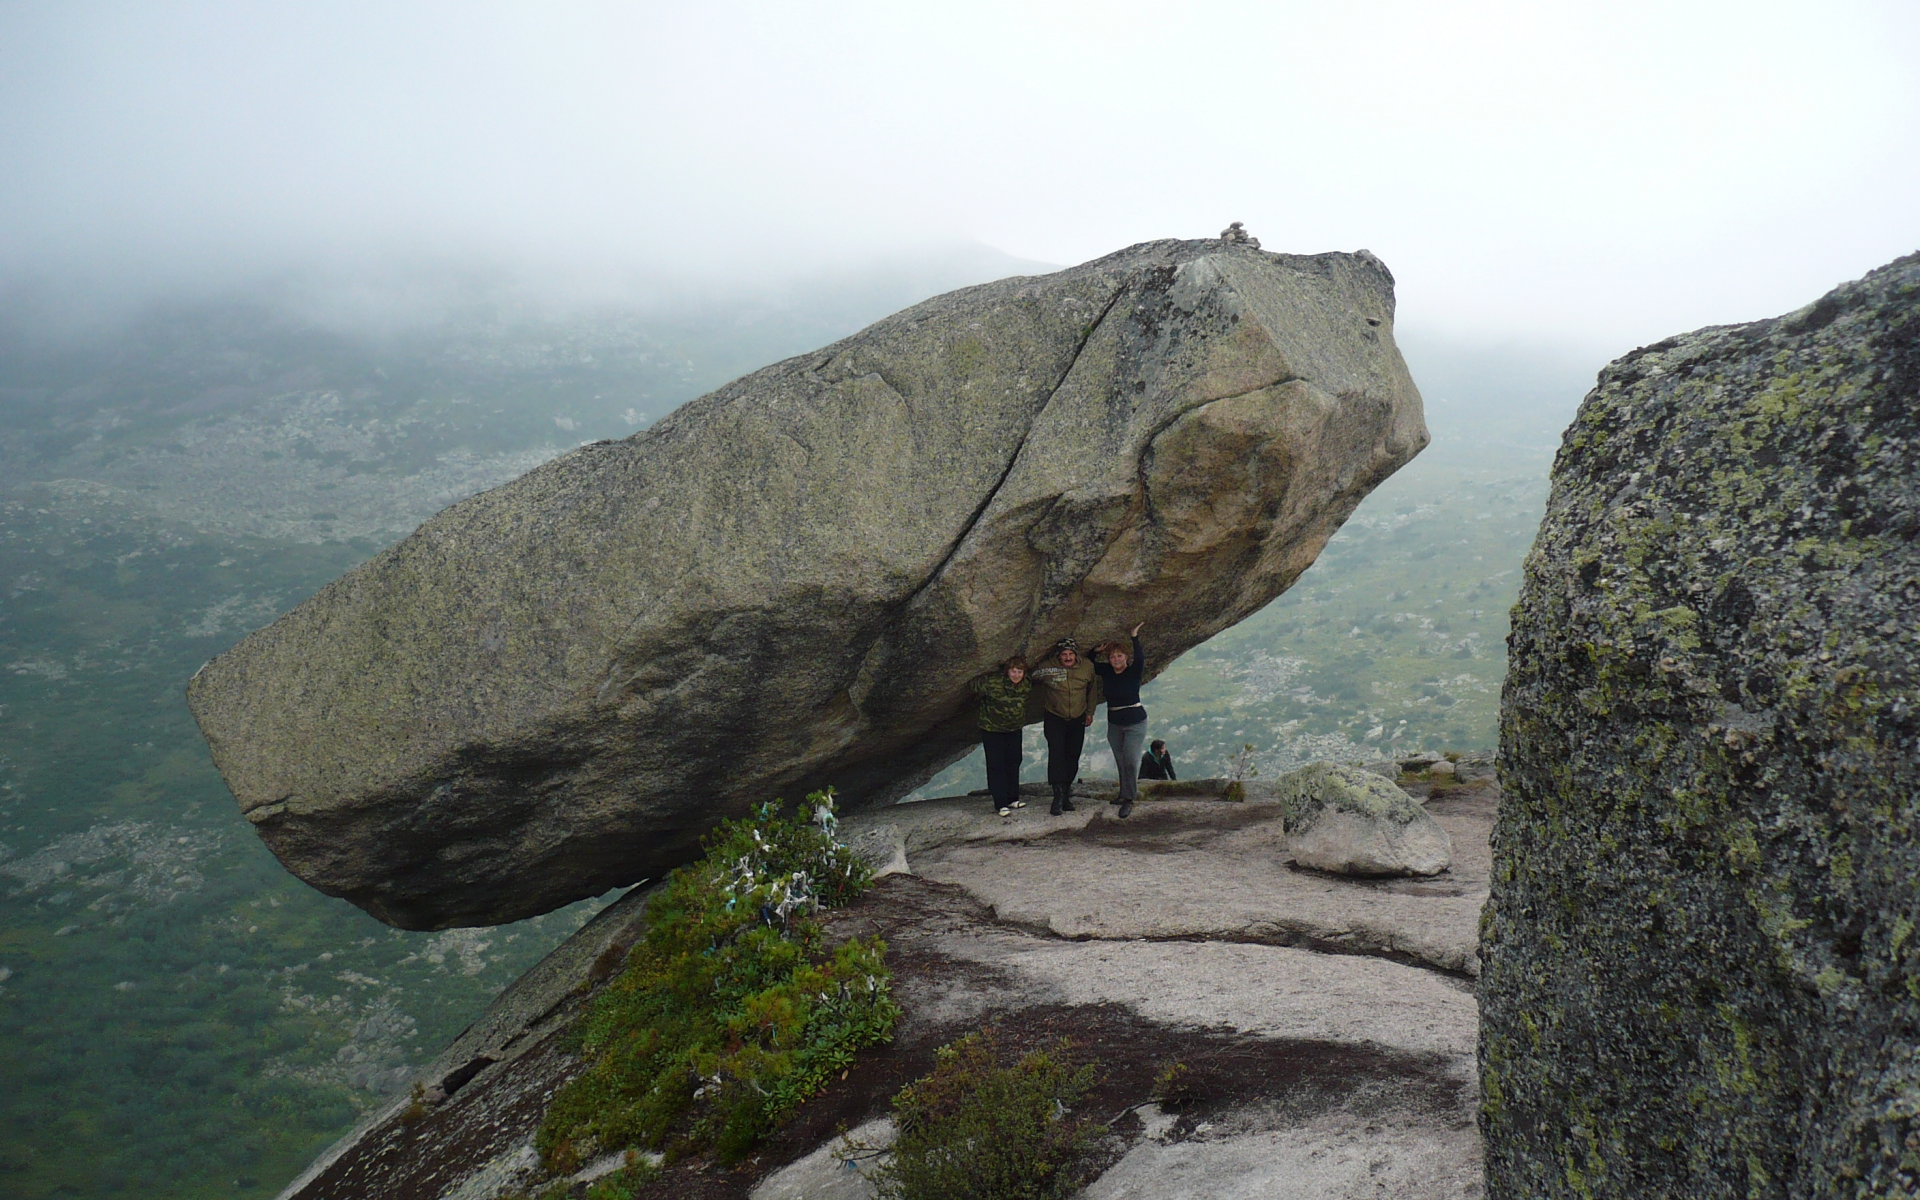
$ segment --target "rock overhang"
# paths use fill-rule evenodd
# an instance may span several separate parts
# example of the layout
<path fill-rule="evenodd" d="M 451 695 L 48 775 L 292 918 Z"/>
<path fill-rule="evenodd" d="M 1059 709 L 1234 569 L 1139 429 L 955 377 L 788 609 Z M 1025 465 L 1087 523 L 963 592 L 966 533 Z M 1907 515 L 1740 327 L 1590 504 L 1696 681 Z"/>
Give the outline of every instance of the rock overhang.
<path fill-rule="evenodd" d="M 854 805 L 893 800 L 971 748 L 964 682 L 1010 652 L 1035 652 L 1068 631 L 1097 636 L 1147 618 L 1150 670 L 1254 611 L 1291 583 L 1366 492 L 1426 444 L 1419 397 L 1392 341 L 1392 278 L 1372 255 L 1288 256 L 1214 242 L 1147 243 L 1054 275 L 1000 281 L 929 300 L 824 349 L 767 367 L 689 404 L 641 436 L 583 448 L 453 507 L 201 671 L 189 696 L 224 776 L 261 835 L 296 875 L 399 926 L 427 927 L 508 921 L 659 872 L 690 855 L 704 828 L 761 800 L 833 785 Z"/>

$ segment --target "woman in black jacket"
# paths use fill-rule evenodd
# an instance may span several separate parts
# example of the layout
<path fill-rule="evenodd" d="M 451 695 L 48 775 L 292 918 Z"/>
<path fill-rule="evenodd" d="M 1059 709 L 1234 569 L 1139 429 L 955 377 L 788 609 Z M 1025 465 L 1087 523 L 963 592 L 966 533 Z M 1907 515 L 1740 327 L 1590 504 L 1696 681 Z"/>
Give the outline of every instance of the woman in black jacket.
<path fill-rule="evenodd" d="M 1117 642 L 1104 647 L 1095 664 L 1107 707 L 1109 743 L 1113 752 L 1120 781 L 1118 816 L 1129 817 L 1137 795 L 1138 763 L 1144 748 L 1146 711 L 1139 698 L 1144 661 L 1139 632 L 1142 626 L 1137 624 L 1131 632 L 1131 654 Z"/>
<path fill-rule="evenodd" d="M 1147 753 L 1142 756 L 1139 771 L 1139 777 L 1145 779 L 1173 781 L 1177 779 L 1172 759 L 1163 740 L 1155 739 L 1150 744 Z"/>

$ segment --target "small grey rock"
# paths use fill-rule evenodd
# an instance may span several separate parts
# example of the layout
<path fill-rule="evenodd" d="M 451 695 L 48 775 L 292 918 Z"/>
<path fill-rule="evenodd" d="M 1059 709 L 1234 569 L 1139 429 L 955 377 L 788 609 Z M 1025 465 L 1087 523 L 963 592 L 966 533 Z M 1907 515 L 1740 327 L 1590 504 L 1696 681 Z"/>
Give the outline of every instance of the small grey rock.
<path fill-rule="evenodd" d="M 1464 782 L 1495 778 L 1497 772 L 1496 764 L 1493 757 L 1485 755 L 1466 755 L 1454 764 L 1456 778 Z"/>
<path fill-rule="evenodd" d="M 871 1200 L 878 1192 L 868 1173 L 879 1162 L 847 1159 L 842 1153 L 871 1154 L 891 1146 L 898 1134 L 892 1119 L 883 1116 L 859 1126 L 843 1135 L 837 1134 L 797 1160 L 769 1173 L 752 1189 L 748 1200 Z"/>
<path fill-rule="evenodd" d="M 1244 245 L 1257 250 L 1260 246 L 1260 242 L 1246 231 L 1242 222 L 1234 221 L 1225 229 L 1221 233 L 1220 237 L 1223 242 L 1236 245 Z"/>
<path fill-rule="evenodd" d="M 847 836 L 847 846 L 871 868 L 875 879 L 895 874 L 911 874 L 907 856 L 906 843 L 902 830 L 896 824 L 884 824 L 858 830 Z"/>
<path fill-rule="evenodd" d="M 1336 873 L 1368 876 L 1433 875 L 1449 869 L 1453 853 L 1448 833 L 1419 804 L 1398 787 L 1377 774 L 1357 767 L 1319 763 L 1286 774 L 1277 782 L 1277 794 L 1284 807 L 1288 850 L 1297 865 Z"/>

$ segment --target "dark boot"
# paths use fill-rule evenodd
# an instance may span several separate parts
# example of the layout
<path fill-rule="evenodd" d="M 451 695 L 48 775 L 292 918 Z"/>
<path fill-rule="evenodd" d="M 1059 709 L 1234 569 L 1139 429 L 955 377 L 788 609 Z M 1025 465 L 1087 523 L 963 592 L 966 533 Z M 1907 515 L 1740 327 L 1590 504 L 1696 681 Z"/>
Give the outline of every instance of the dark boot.
<path fill-rule="evenodd" d="M 1073 785 L 1069 783 L 1061 786 L 1061 806 L 1064 811 L 1069 812 L 1075 811 L 1075 806 L 1072 801 L 1071 796 L 1071 789 Z"/>
<path fill-rule="evenodd" d="M 1133 808 L 1133 799 L 1121 800 L 1119 809 L 1117 814 L 1119 818 L 1124 819 L 1129 817 Z"/>
<path fill-rule="evenodd" d="M 1050 815 L 1055 816 L 1063 815 L 1063 788 L 1058 784 L 1052 784 L 1052 801 L 1050 809 Z"/>

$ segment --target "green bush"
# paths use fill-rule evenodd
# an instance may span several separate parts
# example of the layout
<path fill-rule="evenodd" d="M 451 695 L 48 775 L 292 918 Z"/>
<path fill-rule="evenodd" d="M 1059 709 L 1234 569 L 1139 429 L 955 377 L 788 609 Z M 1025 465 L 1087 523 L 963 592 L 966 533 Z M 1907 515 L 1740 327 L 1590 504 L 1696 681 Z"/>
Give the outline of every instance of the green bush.
<path fill-rule="evenodd" d="M 620 974 L 605 986 L 581 1024 L 580 1048 L 589 1065 L 554 1100 L 535 1142 L 545 1166 L 556 1173 L 571 1171 L 595 1155 L 631 1145 L 675 1153 L 712 1147 L 724 1162 L 736 1161 L 851 1061 L 857 1049 L 889 1040 L 898 1015 L 880 938 L 854 939 L 828 951 L 815 910 L 848 902 L 871 885 L 871 870 L 835 837 L 832 793 L 811 794 L 804 812 L 788 818 L 778 802 L 761 807 L 754 818 L 725 823 L 708 838 L 703 859 L 677 871 L 648 907 L 648 931 Z"/>
<path fill-rule="evenodd" d="M 1069 1112 L 1096 1080 L 1093 1066 L 1073 1063 L 1070 1044 L 1063 1040 L 1051 1051 L 1034 1051 L 1005 1066 L 993 1032 L 986 1029 L 938 1050 L 935 1070 L 896 1094 L 892 1110 L 899 1133 L 890 1158 L 871 1174 L 882 1200 L 1047 1200 L 1068 1195 L 1083 1183 L 1077 1167 L 1091 1141 L 1105 1129 Z"/>
<path fill-rule="evenodd" d="M 1157 1073 L 1153 1086 L 1152 1095 L 1162 1111 L 1168 1113 L 1176 1112 L 1191 1106 L 1203 1098 L 1203 1089 L 1185 1062 L 1175 1060 L 1170 1062 Z"/>

